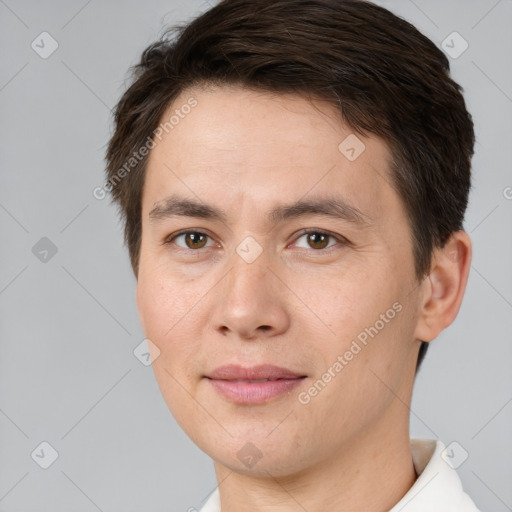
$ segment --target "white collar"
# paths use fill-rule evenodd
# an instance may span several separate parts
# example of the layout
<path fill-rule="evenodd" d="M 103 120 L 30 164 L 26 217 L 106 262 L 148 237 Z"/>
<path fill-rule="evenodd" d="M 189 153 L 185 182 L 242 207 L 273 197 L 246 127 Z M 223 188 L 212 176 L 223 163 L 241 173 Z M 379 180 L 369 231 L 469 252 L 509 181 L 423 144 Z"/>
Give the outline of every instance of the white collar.
<path fill-rule="evenodd" d="M 459 477 L 456 472 L 441 455 L 445 449 L 444 444 L 439 440 L 411 438 L 411 449 L 414 466 L 418 477 L 414 484 L 402 498 L 389 512 L 479 512 L 472 500 L 464 491 Z M 218 486 L 199 512 L 221 512 Z"/>

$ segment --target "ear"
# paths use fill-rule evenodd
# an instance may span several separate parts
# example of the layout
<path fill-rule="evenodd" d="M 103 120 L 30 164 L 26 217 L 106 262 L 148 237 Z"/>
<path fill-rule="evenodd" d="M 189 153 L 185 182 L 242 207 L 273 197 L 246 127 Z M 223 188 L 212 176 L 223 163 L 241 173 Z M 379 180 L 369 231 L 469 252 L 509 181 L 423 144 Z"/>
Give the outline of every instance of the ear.
<path fill-rule="evenodd" d="M 472 256 L 472 246 L 470 236 L 463 230 L 452 233 L 443 248 L 439 248 L 434 251 L 430 273 L 425 279 L 422 285 L 422 296 L 419 306 L 420 310 L 415 332 L 415 340 L 430 341 L 437 337 L 441 331 L 450 325 L 457 315 L 465 292 Z"/>

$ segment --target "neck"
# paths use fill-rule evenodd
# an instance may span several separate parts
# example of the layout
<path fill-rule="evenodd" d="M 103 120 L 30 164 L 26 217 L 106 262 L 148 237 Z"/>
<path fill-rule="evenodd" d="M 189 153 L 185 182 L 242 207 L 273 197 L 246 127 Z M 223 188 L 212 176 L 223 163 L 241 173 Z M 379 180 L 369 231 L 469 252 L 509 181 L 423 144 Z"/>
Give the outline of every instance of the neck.
<path fill-rule="evenodd" d="M 406 494 L 417 478 L 412 459 L 408 426 L 408 421 L 401 421 L 402 428 L 390 428 L 389 422 L 383 421 L 380 428 L 374 428 L 369 432 L 360 433 L 348 441 L 335 452 L 331 458 L 311 467 L 303 468 L 298 472 L 284 477 L 273 477 L 270 471 L 268 478 L 237 473 L 216 462 L 215 468 L 220 494 L 222 512 L 295 512 L 300 509 L 310 512 L 322 512 L 326 510 L 334 510 L 341 512 L 360 510 L 367 512 L 386 512 L 396 504 Z M 390 418 L 394 417 L 395 424 L 397 415 L 404 419 L 403 411 L 389 411 Z"/>

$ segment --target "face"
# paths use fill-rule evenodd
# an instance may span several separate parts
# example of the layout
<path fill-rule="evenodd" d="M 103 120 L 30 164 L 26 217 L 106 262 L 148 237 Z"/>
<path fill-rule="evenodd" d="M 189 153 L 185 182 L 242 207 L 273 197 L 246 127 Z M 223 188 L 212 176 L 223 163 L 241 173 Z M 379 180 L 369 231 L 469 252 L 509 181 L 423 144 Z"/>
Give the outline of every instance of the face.
<path fill-rule="evenodd" d="M 239 472 L 258 474 L 289 474 L 337 456 L 362 438 L 408 423 L 408 408 L 395 409 L 394 392 L 406 400 L 413 381 L 418 344 L 414 343 L 418 312 L 418 288 L 415 278 L 410 228 L 400 199 L 389 183 L 389 150 L 381 139 L 357 135 L 343 123 L 334 106 L 322 101 L 311 102 L 299 96 L 266 93 L 224 86 L 208 89 L 188 89 L 178 98 L 162 119 L 163 123 L 179 110 L 171 129 L 161 130 L 149 157 L 143 194 L 141 250 L 136 298 L 142 326 L 149 340 L 157 382 L 171 413 L 190 438 L 218 463 Z M 238 379 L 263 378 L 267 373 L 214 374 L 216 368 L 232 364 L 244 369 L 270 364 L 292 372 L 266 375 L 283 379 L 276 382 L 242 382 Z"/>

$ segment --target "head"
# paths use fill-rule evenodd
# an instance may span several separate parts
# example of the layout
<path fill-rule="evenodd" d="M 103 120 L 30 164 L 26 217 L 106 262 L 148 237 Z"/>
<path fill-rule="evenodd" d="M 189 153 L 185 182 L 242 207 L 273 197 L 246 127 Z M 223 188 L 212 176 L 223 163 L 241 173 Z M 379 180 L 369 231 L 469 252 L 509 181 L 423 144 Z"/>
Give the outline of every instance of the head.
<path fill-rule="evenodd" d="M 157 357 L 152 364 L 162 393 L 177 421 L 198 446 L 228 466 L 239 464 L 232 455 L 249 440 L 284 474 L 304 461 L 316 462 L 333 450 L 326 439 L 340 448 L 362 432 L 396 417 L 404 425 L 408 412 L 394 397 L 409 400 L 414 378 L 430 341 L 454 320 L 462 300 L 471 258 L 471 244 L 462 226 L 470 188 L 470 168 L 474 142 L 473 125 L 458 84 L 450 78 L 447 56 L 409 23 L 377 5 L 358 0 L 224 0 L 187 25 L 170 30 L 145 50 L 134 72 L 134 80 L 115 108 L 115 129 L 107 151 L 108 188 L 121 213 L 132 267 L 137 280 L 137 302 L 143 327 Z M 293 391 L 260 405 L 238 405 L 218 395 L 206 377 L 218 366 L 230 363 L 251 366 L 268 363 L 288 368 L 305 377 Z M 268 433 L 292 410 L 286 422 L 269 437 Z"/>

